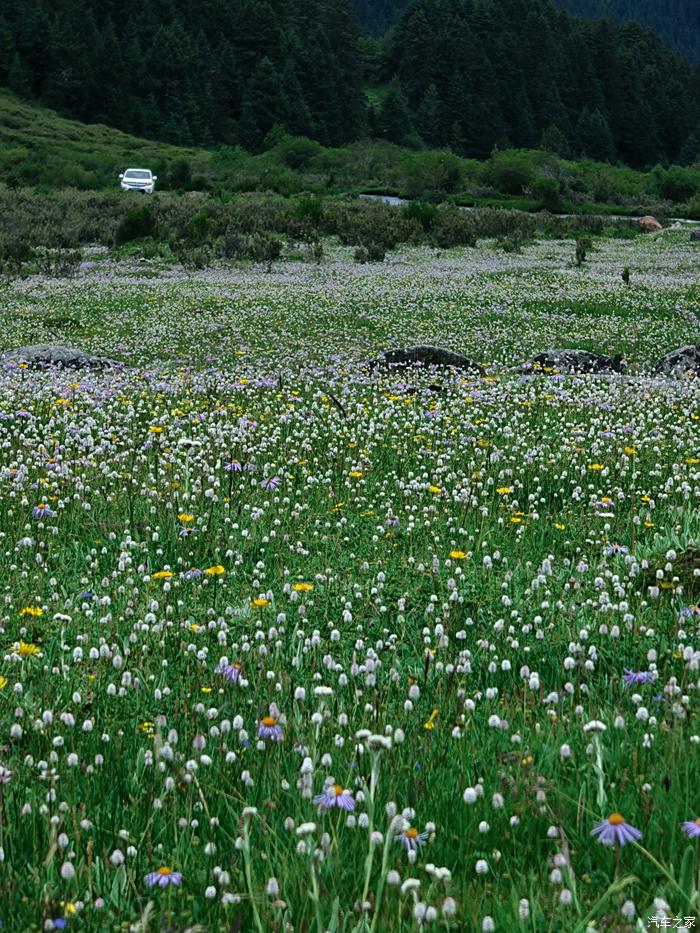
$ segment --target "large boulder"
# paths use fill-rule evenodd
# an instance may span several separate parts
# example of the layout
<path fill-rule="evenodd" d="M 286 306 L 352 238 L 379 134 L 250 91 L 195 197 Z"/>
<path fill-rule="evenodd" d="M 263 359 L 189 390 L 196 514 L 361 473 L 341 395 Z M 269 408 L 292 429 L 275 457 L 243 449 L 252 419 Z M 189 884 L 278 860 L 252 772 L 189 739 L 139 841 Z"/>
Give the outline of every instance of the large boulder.
<path fill-rule="evenodd" d="M 67 369 L 83 369 L 100 370 L 115 365 L 113 361 L 93 356 L 79 349 L 51 344 L 39 344 L 4 351 L 0 355 L 0 359 L 6 363 L 14 362 L 34 368 L 43 368 L 55 366 Z"/>
<path fill-rule="evenodd" d="M 686 374 L 700 375 L 700 343 L 680 348 L 668 354 L 659 360 L 654 368 L 654 374 L 676 377 L 680 377 Z"/>
<path fill-rule="evenodd" d="M 700 228 L 697 228 L 691 231 L 691 241 L 696 242 L 700 242 Z"/>
<path fill-rule="evenodd" d="M 481 365 L 470 359 L 452 351 L 429 345 L 420 345 L 407 348 L 399 348 L 387 351 L 368 363 L 369 370 L 382 369 L 401 369 L 413 366 L 426 367 L 434 366 L 439 367 L 450 367 L 476 374 L 485 375 L 485 370 Z"/>
<path fill-rule="evenodd" d="M 609 373 L 622 373 L 625 366 L 624 358 L 620 356 L 611 357 L 580 349 L 553 349 L 536 355 L 531 361 L 523 363 L 517 370 L 522 373 L 545 374 L 549 375 L 560 374 Z"/>
<path fill-rule="evenodd" d="M 660 232 L 663 228 L 660 222 L 652 216 L 644 216 L 639 219 L 638 224 L 645 232 Z"/>

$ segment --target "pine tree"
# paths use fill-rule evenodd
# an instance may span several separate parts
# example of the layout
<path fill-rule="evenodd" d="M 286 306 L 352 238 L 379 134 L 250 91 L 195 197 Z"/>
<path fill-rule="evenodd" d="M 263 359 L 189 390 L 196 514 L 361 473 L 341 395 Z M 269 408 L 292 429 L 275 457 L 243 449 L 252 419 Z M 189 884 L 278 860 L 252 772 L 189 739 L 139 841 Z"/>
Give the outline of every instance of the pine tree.
<path fill-rule="evenodd" d="M 613 137 L 606 119 L 600 111 L 596 109 L 592 112 L 585 108 L 581 113 L 576 130 L 576 137 L 579 149 L 582 154 L 598 161 L 611 162 L 615 159 L 615 149 Z"/>
<path fill-rule="evenodd" d="M 411 131 L 411 117 L 406 98 L 398 81 L 394 79 L 381 105 L 379 119 L 379 124 L 382 136 L 392 142 L 400 144 L 405 142 Z"/>

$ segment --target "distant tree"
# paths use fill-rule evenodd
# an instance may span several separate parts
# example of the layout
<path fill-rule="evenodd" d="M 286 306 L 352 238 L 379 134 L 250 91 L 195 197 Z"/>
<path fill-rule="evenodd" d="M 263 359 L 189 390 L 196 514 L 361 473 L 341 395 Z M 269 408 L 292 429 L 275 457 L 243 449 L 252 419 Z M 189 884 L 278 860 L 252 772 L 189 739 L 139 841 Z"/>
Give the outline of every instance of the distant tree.
<path fill-rule="evenodd" d="M 550 124 L 544 131 L 541 138 L 539 148 L 547 152 L 566 158 L 571 158 L 572 154 L 571 146 L 568 139 L 556 124 Z"/>
<path fill-rule="evenodd" d="M 29 72 L 22 59 L 19 53 L 15 51 L 9 70 L 7 81 L 7 86 L 15 93 L 20 96 L 26 97 L 31 96 L 32 90 Z"/>
<path fill-rule="evenodd" d="M 575 133 L 579 151 L 584 155 L 599 161 L 612 162 L 615 158 L 615 145 L 609 125 L 602 113 L 598 110 L 591 112 L 585 107 L 580 116 Z"/>
<path fill-rule="evenodd" d="M 394 80 L 382 102 L 380 110 L 379 123 L 382 135 L 388 140 L 399 144 L 405 142 L 411 131 L 411 116 L 406 98 L 398 81 Z"/>

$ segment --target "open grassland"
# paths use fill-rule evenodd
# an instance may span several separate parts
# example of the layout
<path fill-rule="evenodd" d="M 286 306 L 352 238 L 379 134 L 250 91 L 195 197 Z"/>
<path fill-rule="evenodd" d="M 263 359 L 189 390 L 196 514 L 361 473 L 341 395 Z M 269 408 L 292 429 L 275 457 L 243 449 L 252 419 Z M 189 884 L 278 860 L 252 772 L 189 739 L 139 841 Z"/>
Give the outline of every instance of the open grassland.
<path fill-rule="evenodd" d="M 382 266 L 351 264 L 351 250 L 332 246 L 320 266 L 286 259 L 272 269 L 224 266 L 192 275 L 156 262 L 112 262 L 99 255 L 71 281 L 34 277 L 0 290 L 1 346 L 48 342 L 76 345 L 124 364 L 108 373 L 40 373 L 7 362 L 0 370 L 0 632 L 3 648 L 0 666 L 0 901 L 5 929 L 276 931 L 626 931 L 646 929 L 648 918 L 700 916 L 694 822 L 700 815 L 700 608 L 700 383 L 649 379 L 650 365 L 667 350 L 700 340 L 698 253 L 683 232 L 652 238 L 599 242 L 582 269 L 573 267 L 571 242 L 548 241 L 509 255 L 489 244 L 436 256 L 429 248 L 399 250 Z M 443 376 L 369 378 L 361 363 L 386 347 L 431 341 L 464 353 L 488 367 L 486 379 Z M 628 355 L 632 378 L 519 377 L 508 370 L 521 360 L 555 345 Z M 640 841 L 603 847 L 590 831 L 616 812 L 603 836 L 637 827 Z"/>

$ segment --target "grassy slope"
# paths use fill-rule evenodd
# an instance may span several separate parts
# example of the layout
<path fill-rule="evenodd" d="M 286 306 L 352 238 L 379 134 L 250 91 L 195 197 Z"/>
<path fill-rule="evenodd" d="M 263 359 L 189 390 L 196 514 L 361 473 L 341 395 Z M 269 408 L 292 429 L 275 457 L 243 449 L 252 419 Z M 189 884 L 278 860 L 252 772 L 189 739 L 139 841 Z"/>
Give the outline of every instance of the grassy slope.
<path fill-rule="evenodd" d="M 700 211 L 700 169 L 672 169 L 684 179 L 686 194 L 672 197 L 682 207 L 671 210 L 670 198 L 659 185 L 657 174 L 587 160 L 568 161 L 539 150 L 511 150 L 493 154 L 485 163 L 462 158 L 449 151 L 405 148 L 380 140 L 364 140 L 335 150 L 307 140 L 282 137 L 267 151 L 255 156 L 238 148 L 222 146 L 210 151 L 142 139 L 103 125 L 85 125 L 21 99 L 0 88 L 0 182 L 16 187 L 115 189 L 118 173 L 130 164 L 150 167 L 160 176 L 162 188 L 168 188 L 169 171 L 177 160 L 186 160 L 193 176 L 205 177 L 224 191 L 273 191 L 283 195 L 307 192 L 326 195 L 380 191 L 414 199 L 451 200 L 461 204 L 535 210 L 548 202 L 528 193 L 553 176 L 562 181 L 557 209 L 578 213 L 681 213 L 695 217 Z M 516 194 L 521 187 L 528 195 Z"/>
<path fill-rule="evenodd" d="M 207 172 L 211 157 L 210 153 L 197 149 L 185 149 L 163 143 L 142 139 L 103 125 L 86 125 L 66 118 L 50 110 L 22 100 L 4 90 L 0 90 L 0 179 L 17 183 L 38 183 L 51 187 L 101 188 L 115 181 L 118 174 L 132 163 L 162 171 L 164 166 L 184 156 L 195 171 Z"/>

